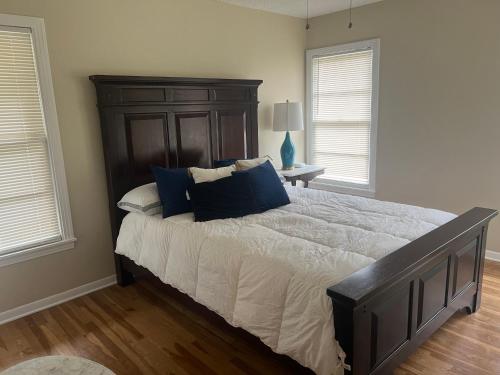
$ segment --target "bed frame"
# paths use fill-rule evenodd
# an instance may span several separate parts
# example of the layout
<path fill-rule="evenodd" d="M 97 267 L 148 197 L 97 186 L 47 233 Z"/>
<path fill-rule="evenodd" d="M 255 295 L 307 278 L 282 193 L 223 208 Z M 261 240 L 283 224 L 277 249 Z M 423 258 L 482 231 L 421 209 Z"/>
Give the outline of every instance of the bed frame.
<path fill-rule="evenodd" d="M 481 292 L 488 224 L 498 211 L 484 208 L 473 209 L 352 275 L 326 291 L 332 300 L 335 319 L 335 336 L 347 355 L 346 363 L 351 365 L 351 374 L 388 374 L 403 361 L 456 311 L 465 308 L 469 314 L 477 311 L 481 302 Z M 106 167 L 112 235 L 115 246 L 124 212 L 115 205 L 123 195 L 132 188 L 153 181 L 149 165 L 163 165 L 170 168 L 195 166 L 212 167 L 213 160 L 229 158 L 249 158 L 258 156 L 257 88 L 263 81 L 214 79 L 108 76 L 90 76 L 96 86 Z M 123 286 L 130 284 L 140 269 L 124 256 L 115 255 L 116 271 L 119 284 Z"/>

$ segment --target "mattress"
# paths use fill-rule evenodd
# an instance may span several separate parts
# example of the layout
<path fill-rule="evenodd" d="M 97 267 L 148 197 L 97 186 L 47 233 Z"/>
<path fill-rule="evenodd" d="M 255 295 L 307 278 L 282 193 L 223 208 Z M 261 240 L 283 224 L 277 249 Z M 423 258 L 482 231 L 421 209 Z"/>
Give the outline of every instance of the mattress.
<path fill-rule="evenodd" d="M 275 352 L 289 356 L 320 375 L 344 373 L 343 352 L 335 338 L 333 319 L 335 309 L 325 290 L 357 271 L 454 218 L 455 215 L 441 211 L 317 190 L 286 186 L 292 204 L 259 214 L 238 218 L 195 223 L 191 213 L 165 219 L 131 212 L 124 218 L 117 242 L 116 253 L 124 255 L 148 269 L 165 283 L 173 286 L 220 315 L 231 325 L 242 328 L 258 337 Z"/>

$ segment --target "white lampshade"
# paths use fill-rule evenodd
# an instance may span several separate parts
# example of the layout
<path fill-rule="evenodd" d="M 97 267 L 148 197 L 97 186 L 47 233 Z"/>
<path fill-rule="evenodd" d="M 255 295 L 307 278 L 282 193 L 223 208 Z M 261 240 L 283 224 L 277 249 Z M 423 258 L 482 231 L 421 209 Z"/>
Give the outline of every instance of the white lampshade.
<path fill-rule="evenodd" d="M 287 102 L 285 103 L 278 103 L 274 104 L 273 123 L 273 131 L 298 131 L 304 129 L 303 118 L 302 103 L 298 102 Z"/>

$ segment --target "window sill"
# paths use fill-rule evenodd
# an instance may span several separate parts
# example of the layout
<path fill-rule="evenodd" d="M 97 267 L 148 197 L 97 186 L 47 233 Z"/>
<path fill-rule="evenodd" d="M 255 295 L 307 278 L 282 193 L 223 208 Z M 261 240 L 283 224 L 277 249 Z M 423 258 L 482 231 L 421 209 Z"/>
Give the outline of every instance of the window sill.
<path fill-rule="evenodd" d="M 42 245 L 27 249 L 3 255 L 0 254 L 0 267 L 6 266 L 26 261 L 51 254 L 71 249 L 75 247 L 76 238 L 69 238 L 53 243 Z"/>
<path fill-rule="evenodd" d="M 375 191 L 368 188 L 364 188 L 349 186 L 344 186 L 340 185 L 335 181 L 323 179 L 315 179 L 309 183 L 309 188 L 320 190 L 330 191 L 338 193 L 359 196 L 370 198 L 375 198 Z"/>

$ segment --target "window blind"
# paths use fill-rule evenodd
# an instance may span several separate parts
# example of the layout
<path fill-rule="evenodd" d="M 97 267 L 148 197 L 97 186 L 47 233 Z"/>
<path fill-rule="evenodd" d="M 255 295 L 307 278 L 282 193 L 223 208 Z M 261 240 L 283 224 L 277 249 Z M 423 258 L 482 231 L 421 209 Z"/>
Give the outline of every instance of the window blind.
<path fill-rule="evenodd" d="M 48 144 L 30 28 L 0 27 L 0 255 L 35 246 L 60 240 L 61 234 L 48 150 Z"/>
<path fill-rule="evenodd" d="M 312 130 L 311 155 L 313 164 L 325 166 L 325 178 L 345 182 L 364 185 L 369 184 L 371 114 L 372 102 L 372 76 L 373 50 L 369 49 L 360 51 L 313 57 L 311 66 L 312 70 L 311 96 L 312 116 Z"/>

